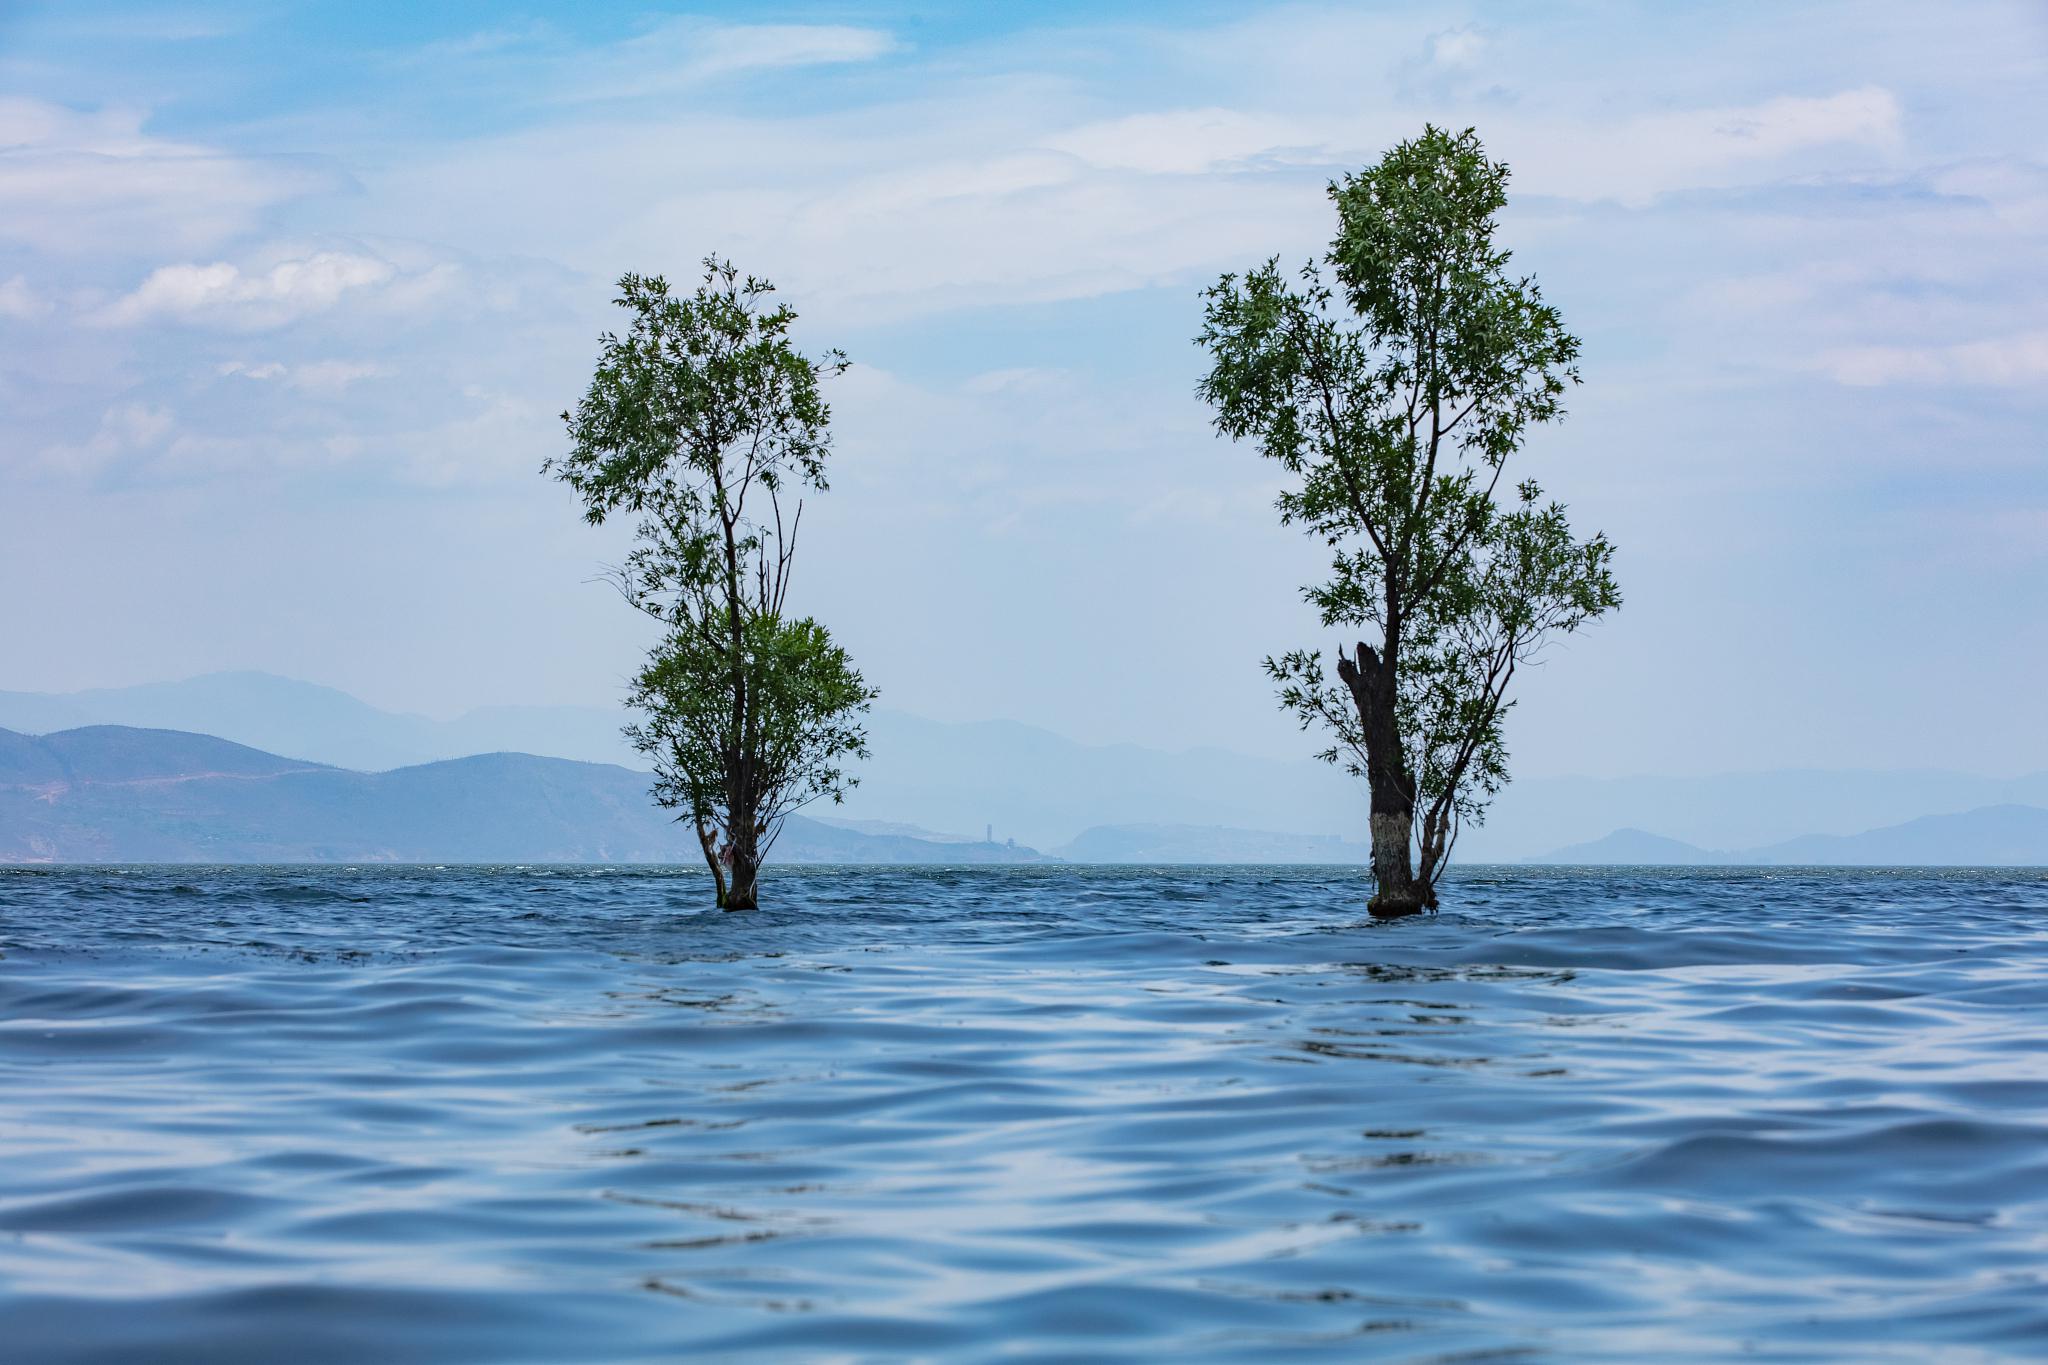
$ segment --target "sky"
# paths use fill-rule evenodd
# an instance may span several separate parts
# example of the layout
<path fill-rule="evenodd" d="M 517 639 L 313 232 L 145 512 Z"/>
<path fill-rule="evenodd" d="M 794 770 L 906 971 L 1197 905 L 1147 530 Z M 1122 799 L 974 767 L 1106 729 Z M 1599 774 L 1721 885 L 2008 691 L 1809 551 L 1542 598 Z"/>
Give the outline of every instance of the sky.
<path fill-rule="evenodd" d="M 1616 542 L 1623 611 L 1548 652 L 1509 723 L 1515 772 L 1536 775 L 1944 766 L 2000 776 L 2048 766 L 2048 56 L 2048 3 L 1010 5 L 0 4 L 0 689 L 59 691 L 254 668 L 341 687 L 379 706 L 446 716 L 480 704 L 613 704 L 649 639 L 598 575 L 625 547 L 620 530 L 584 527 L 569 490 L 543 479 L 628 269 L 687 281 L 710 252 L 777 282 L 810 349 L 844 348 L 855 366 L 833 383 L 833 486 L 806 511 L 797 605 L 829 623 L 891 707 L 943 720 L 1020 719 L 1086 741 L 1295 755 L 1315 749 L 1276 708 L 1258 660 L 1298 645 L 1336 645 L 1297 598 L 1323 556 L 1273 515 L 1278 470 L 1214 435 L 1198 398 L 1200 290 L 1223 272 L 1319 252 L 1334 225 L 1324 186 L 1430 123 L 1472 128 L 1514 172 L 1502 238 L 1585 343 L 1568 419 L 1534 436 L 1520 466 Z"/>

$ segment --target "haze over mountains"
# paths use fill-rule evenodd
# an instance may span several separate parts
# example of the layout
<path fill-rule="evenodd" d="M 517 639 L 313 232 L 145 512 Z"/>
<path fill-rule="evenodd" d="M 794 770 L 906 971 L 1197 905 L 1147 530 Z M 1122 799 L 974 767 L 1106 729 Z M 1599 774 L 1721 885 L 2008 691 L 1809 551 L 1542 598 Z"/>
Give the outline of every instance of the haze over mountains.
<path fill-rule="evenodd" d="M 702 864 L 693 835 L 648 801 L 646 776 L 620 767 L 509 753 L 472 756 L 371 774 L 284 758 L 208 735 L 97 725 L 35 738 L 0 728 L 0 862 L 605 862 Z M 791 817 L 775 850 L 782 861 L 848 863 L 1016 862 L 1041 860 L 1034 850 L 980 842 L 939 844 L 900 834 L 859 832 L 799 816 Z"/>
<path fill-rule="evenodd" d="M 225 672 L 172 682 L 57 694 L 0 691 L 0 727 L 35 735 L 87 726 L 116 725 L 211 735 L 273 753 L 369 772 L 506 750 L 634 767 L 639 758 L 619 733 L 624 714 L 596 707 L 503 707 L 475 709 L 449 721 L 380 710 L 336 689 L 259 672 Z"/>
<path fill-rule="evenodd" d="M 1801 866 L 1846 865 L 2048 866 L 2048 808 L 2004 803 L 1957 813 L 1929 816 L 1853 835 L 1808 835 L 1757 848 L 1730 851 L 1706 849 L 1636 829 L 1621 829 L 1595 842 L 1565 847 L 1535 861 L 1554 864 Z"/>
<path fill-rule="evenodd" d="M 1197 749 L 1174 754 L 1130 745 L 1087 746 L 1015 721 L 948 724 L 883 710 L 871 719 L 872 760 L 862 767 L 862 786 L 799 840 L 794 827 L 783 854 L 875 862 L 883 852 L 860 839 L 908 839 L 901 861 L 925 861 L 948 844 L 961 851 L 992 825 L 996 840 L 1082 862 L 1362 862 L 1363 796 L 1351 779 L 1324 764 Z M 1997 807 L 2048 807 L 2048 773 L 2001 780 L 1951 772 L 1786 772 L 1698 777 L 1536 778 L 1509 785 L 1485 826 L 1469 831 L 1458 849 L 1462 861 L 1724 862 L 2048 862 L 2048 840 L 2032 841 L 2030 816 Z M 654 852 L 674 846 L 674 828 L 645 802 L 645 775 L 616 766 L 568 779 L 571 768 L 639 762 L 617 732 L 623 711 L 567 707 L 488 708 L 447 721 L 384 712 L 333 689 L 258 673 L 229 673 L 158 685 L 57 695 L 0 692 L 0 727 L 32 735 L 105 724 L 196 732 L 297 761 L 297 767 L 363 770 L 289 782 L 329 787 L 400 808 L 428 777 L 386 771 L 460 759 L 433 780 L 523 782 L 542 792 L 578 791 L 580 827 L 526 826 L 545 848 Z M 358 832 L 396 832 L 364 816 Z M 539 759 L 576 760 L 569 768 L 534 763 Z M 537 861 L 537 848 L 502 856 Z"/>

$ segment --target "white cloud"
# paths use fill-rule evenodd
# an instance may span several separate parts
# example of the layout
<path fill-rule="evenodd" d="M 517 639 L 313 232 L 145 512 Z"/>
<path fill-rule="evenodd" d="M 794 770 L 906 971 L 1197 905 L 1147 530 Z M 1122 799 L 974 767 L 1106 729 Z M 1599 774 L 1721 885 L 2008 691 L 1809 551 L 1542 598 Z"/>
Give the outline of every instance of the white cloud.
<path fill-rule="evenodd" d="M 1289 642 L 1293 584 L 1320 571 L 1318 547 L 1273 526 L 1267 462 L 1211 439 L 1193 390 L 1195 286 L 1221 268 L 1319 249 L 1332 225 L 1320 185 L 1423 125 L 1471 123 L 1516 173 L 1507 240 L 1588 339 L 1587 388 L 1556 438 L 1562 491 L 1625 545 L 1637 625 L 1749 609 L 1749 578 L 1835 587 L 1869 566 L 1814 546 L 1827 509 L 1880 502 L 1939 447 L 1958 466 L 1986 446 L 2027 453 L 2040 378 L 2048 183 L 2034 165 L 2039 49 L 2012 6 L 1863 7 L 1827 0 L 1743 20 L 1639 2 L 1534 22 L 1487 10 L 1485 34 L 1416 8 L 1271 6 L 1220 29 L 1175 14 L 1056 26 L 1021 20 L 998 46 L 931 28 L 931 49 L 895 59 L 875 32 L 666 24 L 622 45 L 538 27 L 368 71 L 378 107 L 340 107 L 332 85 L 215 91 L 182 100 L 176 139 L 137 113 L 5 101 L 0 122 L 0 280 L 21 270 L 27 306 L 53 319 L 0 364 L 13 438 L 29 451 L 63 438 L 124 477 L 42 504 L 76 514 L 61 536 L 25 511 L 13 543 L 68 554 L 118 485 L 194 484 L 187 507 L 260 497 L 264 517 L 151 516 L 131 555 L 170 563 L 227 534 L 272 535 L 290 568 L 252 592 L 355 591 L 359 509 L 331 491 L 419 481 L 489 485 L 465 525 L 532 502 L 545 525 L 580 531 L 533 469 L 562 439 L 553 415 L 587 380 L 591 334 L 611 324 L 605 281 L 629 267 L 690 279 L 692 260 L 716 248 L 785 285 L 808 345 L 840 341 L 898 373 L 859 366 L 831 389 L 844 455 L 817 520 L 826 616 L 936 697 L 959 681 L 919 660 L 1017 657 L 1016 686 L 973 703 L 1078 724 L 1227 737 L 1270 709 L 1253 669 L 1241 669 L 1254 712 L 1101 700 L 1100 675 L 1140 663 L 1162 634 L 1112 618 L 1128 598 L 1184 615 L 1227 661 Z M 389 278 L 318 293 L 271 281 L 273 266 L 329 249 L 388 262 Z M 1673 575 L 1705 554 L 1693 525 L 1742 525 L 1749 575 L 1720 594 Z M 115 86 L 180 96 L 190 65 L 107 68 L 70 74 L 73 102 Z M 509 513 L 470 557 L 480 579 L 530 565 L 530 524 Z M 1025 649 L 1040 627 L 1086 645 L 1079 704 Z M 290 201 L 346 179 L 290 152 L 330 148 L 361 192 Z M 1159 295 L 1070 309 L 1010 306 L 1150 287 Z M 1262 579 L 1241 601 L 1195 585 L 1209 570 Z M 1592 765 L 1623 761 L 1649 727 L 1622 723 Z M 289 332 L 194 334 L 188 322 L 247 328 L 282 315 L 306 320 Z M 82 310 L 125 297 L 134 325 L 91 328 Z M 920 588 L 961 609 L 906 613 L 897 595 Z M 944 619 L 968 644 L 908 630 L 915 618 Z M 2040 545 L 2039 516 L 2009 528 Z M 432 505 L 382 488 L 391 508 Z"/>
<path fill-rule="evenodd" d="M 463 240 L 474 251 L 558 260 L 601 277 L 658 264 L 677 271 L 702 250 L 724 251 L 776 277 L 812 313 L 869 322 L 959 308 L 1080 298 L 1195 280 L 1277 251 L 1294 257 L 1320 248 L 1330 227 L 1321 184 L 1417 129 L 1419 117 L 1358 100 L 1307 108 L 1294 101 L 1153 109 L 1073 124 L 1038 85 L 993 81 L 938 90 L 912 104 L 875 101 L 833 116 L 698 115 L 554 125 L 432 151 L 371 187 L 377 200 L 408 205 L 409 237 Z M 1674 190 L 1776 184 L 1798 175 L 1886 171 L 1902 143 L 1899 104 L 1887 90 L 1872 88 L 1622 117 L 1558 100 L 1483 128 L 1491 151 L 1515 165 L 1517 194 L 1646 204 Z"/>
<path fill-rule="evenodd" d="M 1774 156 L 1811 147 L 1841 144 L 1897 146 L 1901 133 L 1899 104 L 1890 91 L 1874 87 L 1865 87 L 1818 98 L 1780 97 L 1756 105 L 1722 110 L 1700 110 L 1646 120 L 1643 126 L 1675 135 L 1683 142 L 1694 144 L 1693 155 L 1702 161 L 1724 161 Z"/>
<path fill-rule="evenodd" d="M 92 319 L 133 329 L 169 322 L 254 331 L 333 309 L 337 332 L 364 326 L 372 313 L 433 313 L 434 334 L 393 340 L 411 359 L 344 333 L 319 343 L 391 360 L 390 372 L 347 361 L 302 361 L 287 347 L 231 372 L 309 393 L 335 393 L 385 372 L 412 374 L 425 347 L 488 345 L 505 362 L 487 376 L 493 392 L 521 395 L 519 347 L 500 328 L 534 324 L 534 299 L 494 302 L 489 283 L 508 261 L 542 262 L 563 292 L 589 289 L 594 313 L 604 279 L 629 266 L 687 277 L 691 258 L 715 248 L 777 279 L 823 341 L 858 327 L 940 312 L 1077 299 L 1161 286 L 1183 289 L 1277 250 L 1294 258 L 1319 249 L 1330 229 L 1321 183 L 1420 127 L 1421 104 L 1396 90 L 1303 81 L 1179 80 L 1169 107 L 1104 88 L 1067 69 L 982 52 L 973 70 L 915 73 L 914 99 L 869 91 L 848 108 L 793 116 L 780 104 L 734 99 L 707 113 L 673 101 L 656 111 L 563 111 L 561 104 L 661 90 L 734 72 L 872 60 L 896 48 L 886 32 L 835 26 L 730 26 L 678 19 L 624 42 L 573 53 L 555 31 L 537 27 L 431 57 L 534 71 L 529 98 L 557 104 L 503 136 L 402 148 L 383 161 L 327 240 L 351 245 L 313 253 L 307 245 L 160 267 Z M 1904 145 L 1899 101 L 1882 86 L 1685 108 L 1641 99 L 1590 110 L 1566 71 L 1538 99 L 1519 85 L 1514 119 L 1480 121 L 1490 149 L 1515 164 L 1517 192 L 1643 204 L 1676 189 L 1769 184 L 1893 157 Z M 457 416 L 449 391 L 382 385 L 353 424 L 365 459 L 445 481 L 491 464 L 458 448 L 513 407 Z M 1311 13 L 1295 35 L 1316 62 L 1340 46 L 1323 29 L 1334 23 L 1350 43 L 1450 72 L 1528 76 L 1527 46 L 1472 27 L 1356 32 Z M 1803 337 L 1797 365 L 1842 340 L 1902 335 L 1887 325 Z M 1809 287 L 1790 277 L 1757 282 L 1750 312 L 1777 305 L 1770 292 Z M 1192 35 L 1217 60 L 1244 38 L 1230 28 Z M 1433 117 L 1456 126 L 1465 83 L 1450 83 Z M 1559 256 L 1553 244 L 1524 253 L 1539 270 Z M 876 413 L 873 422 L 901 429 L 902 413 Z M 1785 270 L 1808 268 L 1788 249 Z M 1968 323 L 1935 334 L 1970 336 Z"/>
<path fill-rule="evenodd" d="M 387 376 L 392 373 L 390 367 L 372 362 L 329 360 L 300 365 L 292 369 L 287 381 L 294 387 L 314 393 L 329 394 L 338 393 L 361 381 Z"/>
<path fill-rule="evenodd" d="M 1427 43 L 1427 60 L 1431 66 L 1461 70 L 1475 66 L 1486 44 L 1485 34 L 1468 24 L 1433 34 Z"/>
<path fill-rule="evenodd" d="M 1077 157 L 1094 167 L 1152 174 L 1195 174 L 1265 160 L 1293 159 L 1315 165 L 1333 160 L 1332 126 L 1223 108 L 1209 108 L 1138 114 L 1082 126 L 1054 136 L 1046 145 Z"/>
<path fill-rule="evenodd" d="M 236 377 L 257 381 L 280 380 L 292 388 L 321 395 L 336 394 L 363 380 L 387 376 L 392 373 L 389 366 L 371 362 L 328 360 L 289 366 L 277 361 L 253 363 L 236 360 L 221 363 L 215 369 L 222 377 Z"/>
<path fill-rule="evenodd" d="M 409 52 L 401 60 L 408 65 L 417 65 L 442 59 L 484 56 L 528 46 L 548 38 L 551 33 L 549 27 L 537 20 L 520 24 L 475 32 L 462 37 L 427 43 Z"/>
<path fill-rule="evenodd" d="M 568 61 L 554 94 L 564 100 L 628 99 L 673 92 L 725 77 L 751 72 L 869 61 L 896 49 L 892 36 L 877 29 L 840 25 L 724 24 L 686 18 L 666 21 L 637 36 Z"/>
<path fill-rule="evenodd" d="M 1783 96 L 1748 105 L 1686 109 L 1620 118 L 1558 116 L 1522 118 L 1501 123 L 1500 136 L 1489 140 L 1489 152 L 1505 156 L 1515 170 L 1517 189 L 1586 200 L 1613 199 L 1640 207 L 1662 194 L 1689 189 L 1720 188 L 1779 180 L 1808 168 L 1797 161 L 1799 154 L 1829 152 L 1829 160 L 1812 163 L 1814 169 L 1840 167 L 1843 150 L 1858 150 L 1888 165 L 1903 149 L 1902 117 L 1897 98 L 1887 89 L 1863 87 L 1818 97 Z"/>
<path fill-rule="evenodd" d="M 91 436 L 81 442 L 59 442 L 40 451 L 39 466 L 57 475 L 83 479 L 111 473 L 151 484 L 203 483 L 218 479 L 343 470 L 414 485 L 443 486 L 529 478 L 553 449 L 559 427 L 546 405 L 525 397 L 467 387 L 460 402 L 433 410 L 420 425 L 381 429 L 337 428 L 330 419 L 294 406 L 292 421 L 277 426 L 261 413 L 236 405 L 212 414 L 179 414 L 158 403 L 123 401 L 104 410 Z M 225 361 L 214 368 L 223 377 L 331 395 L 357 381 L 389 373 L 383 367 L 351 362 L 315 362 L 301 367 L 278 362 Z"/>
<path fill-rule="evenodd" d="M 742 71 L 872 60 L 895 49 L 894 39 L 879 30 L 847 26 L 799 25 L 736 25 L 701 28 L 685 25 L 666 27 L 628 46 L 662 57 L 680 46 L 684 69 L 699 78 Z"/>
<path fill-rule="evenodd" d="M 134 449 L 145 448 L 163 437 L 173 425 L 174 418 L 168 409 L 141 404 L 121 404 L 109 410 L 101 426 L 101 433 L 121 448 Z"/>
<path fill-rule="evenodd" d="M 174 414 L 168 408 L 139 402 L 122 402 L 105 409 L 92 437 L 80 444 L 60 443 L 44 450 L 41 461 L 49 468 L 76 475 L 94 474 L 121 459 L 143 455 L 159 448 L 176 426 Z"/>
<path fill-rule="evenodd" d="M 1938 385 L 1946 387 L 2027 387 L 2048 383 L 2048 331 L 2036 331 L 1998 338 L 1936 346 L 1866 346 L 1834 349 L 1820 357 L 1820 368 L 1838 383 L 1853 387 L 1875 387 L 1893 385 Z"/>
<path fill-rule="evenodd" d="M 1214 454 L 1203 417 L 1190 396 L 1135 398 L 1078 370 L 1026 366 L 987 371 L 941 386 L 920 384 L 878 367 L 856 364 L 834 381 L 829 396 L 845 456 L 833 478 L 851 504 L 872 497 L 885 504 L 899 502 L 910 487 L 935 510 L 948 506 L 988 525 L 1008 524 L 1022 511 L 1045 504 L 1098 506 L 1121 512 L 1141 503 L 1186 466 L 1189 446 Z M 1242 468 L 1260 474 L 1253 462 Z"/>
<path fill-rule="evenodd" d="M 402 313 L 418 311 L 444 296 L 463 276 L 462 268 L 450 262 L 441 262 L 403 271 L 377 289 L 376 298 L 380 307 L 389 312 Z M 488 292 L 488 301 L 504 307 L 514 306 L 517 296 L 501 285 Z"/>
<path fill-rule="evenodd" d="M 373 257 L 331 251 L 279 263 L 262 272 L 246 272 L 231 263 L 184 264 L 161 267 L 151 273 L 138 289 L 101 311 L 94 320 L 107 325 L 129 326 L 156 319 L 213 323 L 252 328 L 275 327 L 301 315 L 329 308 L 349 292 L 384 284 L 397 273 L 389 263 Z"/>
<path fill-rule="evenodd" d="M 239 156 L 213 147 L 148 136 L 141 112 L 114 107 L 87 112 L 26 97 L 0 97 L 0 241 L 14 241 L 57 256 L 86 256 L 113 251 L 205 249 L 255 225 L 267 209 L 287 199 L 333 184 L 335 176 L 300 158 Z"/>
<path fill-rule="evenodd" d="M 16 275 L 0 283 L 0 316 L 23 321 L 32 321 L 48 315 L 52 309 L 52 303 L 32 287 L 24 276 Z"/>
<path fill-rule="evenodd" d="M 533 479 L 543 460 L 557 453 L 560 445 L 559 405 L 543 402 L 530 395 L 511 394 L 473 386 L 462 392 L 470 410 L 436 425 L 402 433 L 377 445 L 395 473 L 406 481 L 427 486 L 445 486 Z"/>
<path fill-rule="evenodd" d="M 216 366 L 216 372 L 224 377 L 239 376 L 247 379 L 261 381 L 280 377 L 286 373 L 286 367 L 280 362 L 251 363 L 239 361 L 227 361 Z"/>
<path fill-rule="evenodd" d="M 887 174 L 821 192 L 768 220 L 768 230 L 723 236 L 766 262 L 790 261 L 781 278 L 817 319 L 869 321 L 900 318 L 957 308 L 1087 298 L 1165 284 L 1188 283 L 1296 243 L 1312 247 L 1325 222 L 1320 184 L 1308 178 L 1272 176 L 1231 177 L 1073 171 L 1040 154 L 969 167 L 960 174 Z M 710 224 L 741 223 L 679 202 L 639 226 L 648 239 L 634 250 L 643 252 L 691 227 L 701 239 Z"/>
<path fill-rule="evenodd" d="M 42 451 L 41 465 L 59 475 L 81 480 L 111 474 L 155 484 L 174 482 L 205 482 L 211 479 L 341 462 L 317 439 L 275 432 L 228 434 L 198 430 L 167 407 L 145 402 L 120 402 L 105 410 L 93 435 L 82 443 L 60 443 Z"/>

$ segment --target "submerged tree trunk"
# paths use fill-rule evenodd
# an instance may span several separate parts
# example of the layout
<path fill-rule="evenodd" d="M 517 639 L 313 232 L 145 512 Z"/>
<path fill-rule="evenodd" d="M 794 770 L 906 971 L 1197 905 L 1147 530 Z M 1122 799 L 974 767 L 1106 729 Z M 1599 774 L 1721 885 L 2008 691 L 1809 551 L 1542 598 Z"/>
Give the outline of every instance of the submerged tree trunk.
<path fill-rule="evenodd" d="M 752 910 L 758 907 L 758 868 L 743 867 L 736 855 L 733 871 L 733 880 L 724 897 L 722 908 L 728 911 Z"/>
<path fill-rule="evenodd" d="M 728 811 L 730 860 L 726 870 L 730 881 L 721 901 L 722 908 L 731 911 L 756 909 L 758 902 L 758 873 L 763 859 L 759 840 L 764 831 L 758 820 L 753 794 L 744 777 L 736 785 L 738 798 Z"/>
<path fill-rule="evenodd" d="M 723 909 L 732 911 L 756 909 L 758 904 L 758 875 L 761 860 L 754 837 L 750 833 L 744 841 L 744 849 L 736 839 L 730 870 L 731 880 L 721 903 Z"/>
<path fill-rule="evenodd" d="M 732 737 L 722 755 L 725 779 L 727 839 L 723 857 L 728 884 L 721 887 L 720 908 L 729 911 L 753 910 L 758 904 L 758 872 L 761 860 L 757 814 L 759 800 L 751 742 L 746 679 L 736 664 L 732 679 Z M 734 626 L 733 659 L 743 658 L 738 624 Z M 743 609 L 736 595 L 729 599 L 735 623 Z"/>
<path fill-rule="evenodd" d="M 721 908 L 725 907 L 727 896 L 727 880 L 724 866 L 711 832 L 700 819 L 695 824 L 695 830 L 708 866 L 714 878 L 716 902 Z"/>
<path fill-rule="evenodd" d="M 1411 856 L 1416 787 L 1408 771 L 1398 726 L 1396 678 L 1394 668 L 1363 642 L 1358 643 L 1355 659 L 1339 654 L 1338 674 L 1353 696 L 1366 742 L 1372 862 L 1377 891 L 1367 907 L 1374 917 L 1395 918 L 1437 908 L 1432 885 L 1415 876 Z"/>

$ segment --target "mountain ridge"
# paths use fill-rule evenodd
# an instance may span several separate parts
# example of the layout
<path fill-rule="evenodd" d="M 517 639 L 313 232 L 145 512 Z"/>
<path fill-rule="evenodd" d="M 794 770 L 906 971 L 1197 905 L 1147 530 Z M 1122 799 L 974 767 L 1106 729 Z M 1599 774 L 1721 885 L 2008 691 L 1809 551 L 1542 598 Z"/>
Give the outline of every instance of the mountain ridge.
<path fill-rule="evenodd" d="M 1618 829 L 1602 839 L 1563 848 L 1531 861 L 1555 865 L 1726 866 L 2048 866 L 2048 808 L 2016 803 L 1999 803 L 1961 812 L 1934 814 L 1850 835 L 1808 835 L 1749 850 L 1708 850 L 1639 829 Z"/>
<path fill-rule="evenodd" d="M 703 857 L 694 837 L 647 797 L 647 774 L 609 765 L 507 752 L 473 755 L 371 773 L 300 762 L 206 735 L 101 725 L 36 737 L 0 729 L 0 863 L 43 862 L 640 862 L 698 865 Z M 981 842 L 944 844 L 833 827 L 799 814 L 789 817 L 777 853 L 781 862 L 964 863 L 1053 861 L 1033 849 Z"/>
<path fill-rule="evenodd" d="M 883 709 L 869 717 L 871 759 L 855 766 L 862 783 L 830 814 L 842 820 L 934 830 L 985 829 L 1033 848 L 1061 848 L 1100 828 L 1185 825 L 1220 831 L 1273 831 L 1288 837 L 1362 839 L 1367 800 L 1356 782 L 1326 763 L 1240 754 L 1208 744 L 1174 752 L 1132 744 L 1086 745 L 1020 721 L 941 722 Z M 1464 861 L 1527 861 L 1602 839 L 1623 826 L 1656 831 L 1702 850 L 1752 849 L 1810 836 L 1852 836 L 1932 814 L 1956 813 L 2009 803 L 2048 807 L 2048 771 L 2001 779 L 1939 770 L 1839 771 L 1806 768 L 1687 777 L 1524 777 L 1503 789 L 1483 823 L 1468 827 L 1458 850 Z M 106 723 L 192 730 L 318 763 L 372 772 L 491 750 L 639 767 L 641 761 L 618 734 L 623 708 L 484 707 L 451 721 L 380 711 L 336 689 L 245 671 L 133 688 L 62 694 L 0 693 L 0 727 L 35 729 L 18 721 Z"/>
<path fill-rule="evenodd" d="M 289 758 L 213 736 L 136 727 L 92 726 L 35 737 L 0 728 L 0 862 L 648 862 L 693 865 L 702 858 L 694 838 L 647 797 L 648 775 L 619 766 L 500 751 L 367 773 Z M 781 862 L 953 864 L 1007 862 L 1365 864 L 1369 848 L 1334 836 L 1172 823 L 1094 825 L 1049 856 L 1029 846 L 940 834 L 901 823 L 792 815 L 777 853 Z M 1938 814 L 1850 835 L 1810 835 L 1751 850 L 1719 853 L 1631 827 L 1536 861 L 1651 865 L 2048 865 L 2048 808 L 2005 802 L 1965 812 Z"/>

